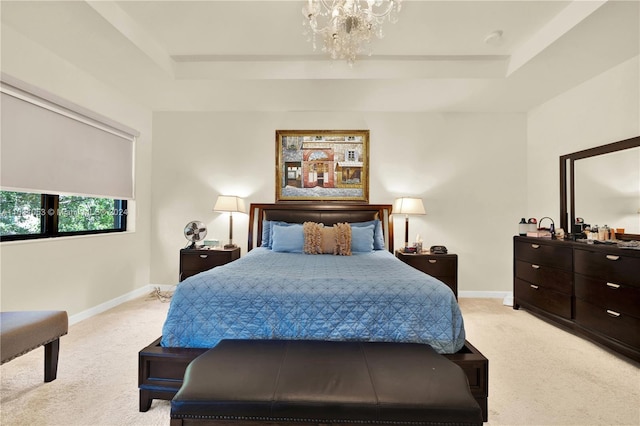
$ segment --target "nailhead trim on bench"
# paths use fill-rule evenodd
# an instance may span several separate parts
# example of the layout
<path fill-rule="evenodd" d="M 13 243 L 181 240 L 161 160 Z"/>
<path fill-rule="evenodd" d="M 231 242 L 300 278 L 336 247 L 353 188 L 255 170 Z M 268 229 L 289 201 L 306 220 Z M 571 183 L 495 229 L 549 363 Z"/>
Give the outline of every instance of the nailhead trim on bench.
<path fill-rule="evenodd" d="M 172 418 L 179 419 L 208 420 L 254 421 L 286 422 L 293 423 L 333 423 L 342 424 L 346 423 L 351 424 L 372 424 L 395 425 L 435 426 L 468 426 L 468 423 L 434 422 L 408 421 L 362 420 L 321 419 L 315 418 L 298 418 L 254 416 L 223 416 L 214 415 L 210 416 L 202 415 L 182 415 L 178 416 L 172 416 Z"/>
<path fill-rule="evenodd" d="M 3 360 L 1 364 L 3 364 L 17 358 L 30 352 L 42 346 L 44 346 L 59 339 L 61 337 L 67 334 L 68 333 L 64 333 L 57 337 L 51 339 L 35 346 L 31 348 L 27 349 L 20 353 L 13 356 L 13 357 Z"/>

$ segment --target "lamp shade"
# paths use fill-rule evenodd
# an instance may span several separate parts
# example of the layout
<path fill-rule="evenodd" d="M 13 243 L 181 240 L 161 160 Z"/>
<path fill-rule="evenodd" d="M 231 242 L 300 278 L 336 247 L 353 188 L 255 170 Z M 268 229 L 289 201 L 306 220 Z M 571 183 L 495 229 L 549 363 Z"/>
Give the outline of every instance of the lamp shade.
<path fill-rule="evenodd" d="M 394 203 L 393 209 L 393 213 L 409 215 L 409 214 L 416 215 L 422 215 L 426 214 L 424 207 L 423 202 L 421 198 L 409 197 L 402 197 L 396 199 Z"/>
<path fill-rule="evenodd" d="M 226 196 L 220 195 L 217 199 L 213 209 L 213 211 L 224 212 L 240 212 L 245 213 L 246 211 L 244 199 L 236 196 Z"/>

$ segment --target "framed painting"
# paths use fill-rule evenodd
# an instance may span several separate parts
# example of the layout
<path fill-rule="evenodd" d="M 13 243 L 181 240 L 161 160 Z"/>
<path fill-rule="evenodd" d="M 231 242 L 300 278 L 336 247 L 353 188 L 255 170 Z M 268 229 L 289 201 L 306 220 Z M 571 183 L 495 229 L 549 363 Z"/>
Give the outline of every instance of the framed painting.
<path fill-rule="evenodd" d="M 368 203 L 369 193 L 369 130 L 276 130 L 276 202 L 291 201 L 351 201 Z"/>

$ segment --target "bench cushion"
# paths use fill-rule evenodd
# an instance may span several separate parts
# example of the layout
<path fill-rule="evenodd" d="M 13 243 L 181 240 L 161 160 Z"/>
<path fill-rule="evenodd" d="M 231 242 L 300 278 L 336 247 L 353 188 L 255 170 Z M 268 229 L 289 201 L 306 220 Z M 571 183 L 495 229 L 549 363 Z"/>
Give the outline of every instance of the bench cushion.
<path fill-rule="evenodd" d="M 38 347 L 53 341 L 68 333 L 68 317 L 66 311 L 18 311 L 14 312 L 0 312 L 0 342 L 1 362 L 5 363 Z"/>
<path fill-rule="evenodd" d="M 482 424 L 481 410 L 469 390 L 467 379 L 460 367 L 438 354 L 428 345 L 405 343 L 301 341 L 271 340 L 224 340 L 215 347 L 196 358 L 187 369 L 182 387 L 171 402 L 171 418 L 232 419 L 272 421 L 312 421 L 333 423 L 355 421 L 364 421 L 377 423 L 402 422 L 429 424 Z"/>

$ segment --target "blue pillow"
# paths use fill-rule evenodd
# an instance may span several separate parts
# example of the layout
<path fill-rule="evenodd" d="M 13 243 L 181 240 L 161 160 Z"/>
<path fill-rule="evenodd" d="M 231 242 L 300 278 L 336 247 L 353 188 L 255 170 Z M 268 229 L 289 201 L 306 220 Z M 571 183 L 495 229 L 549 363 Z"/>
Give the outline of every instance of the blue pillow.
<path fill-rule="evenodd" d="M 374 247 L 374 224 L 367 226 L 356 226 L 351 228 L 352 235 L 351 236 L 351 252 L 369 252 L 373 251 Z"/>
<path fill-rule="evenodd" d="M 302 253 L 304 245 L 304 233 L 302 224 L 287 224 L 289 225 L 272 224 L 272 230 L 271 247 L 274 252 L 285 252 Z"/>
<path fill-rule="evenodd" d="M 276 225 L 289 226 L 290 224 L 285 222 L 279 221 L 273 221 L 263 220 L 263 224 L 261 242 L 261 247 L 271 248 L 272 244 L 273 234 L 273 226 Z"/>
<path fill-rule="evenodd" d="M 375 219 L 370 221 L 364 222 L 351 223 L 352 229 L 355 227 L 364 227 L 372 225 L 374 226 L 374 235 L 373 250 L 385 250 L 385 243 L 384 236 L 382 228 L 382 224 L 379 219 Z"/>
<path fill-rule="evenodd" d="M 271 233 L 272 221 L 263 220 L 262 234 L 261 239 L 261 247 L 263 247 L 270 248 L 271 242 Z"/>

